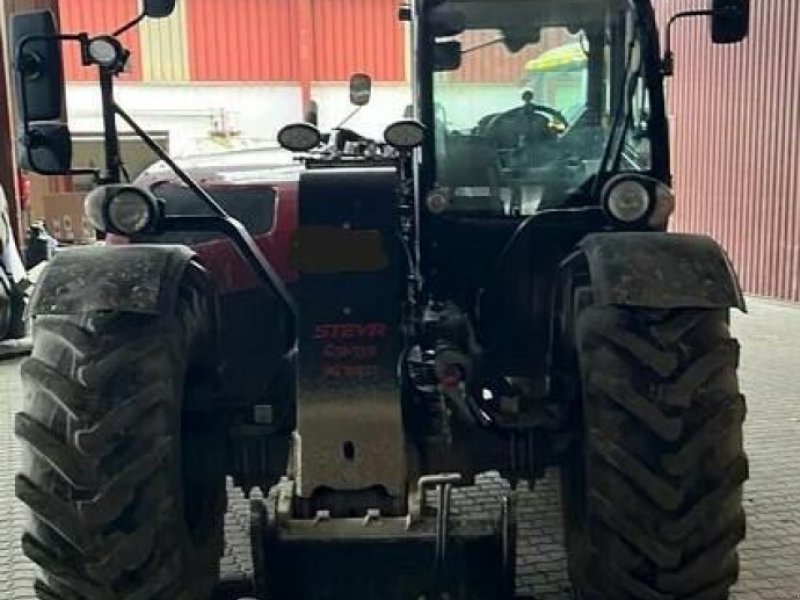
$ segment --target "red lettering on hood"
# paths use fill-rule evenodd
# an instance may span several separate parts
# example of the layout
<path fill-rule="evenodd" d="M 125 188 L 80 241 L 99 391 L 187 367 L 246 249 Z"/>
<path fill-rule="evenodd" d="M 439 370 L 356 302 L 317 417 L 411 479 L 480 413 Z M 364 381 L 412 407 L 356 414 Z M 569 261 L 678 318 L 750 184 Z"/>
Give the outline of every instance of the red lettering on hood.
<path fill-rule="evenodd" d="M 386 338 L 389 332 L 389 326 L 384 323 L 374 322 L 364 324 L 350 323 L 320 324 L 315 327 L 314 335 L 314 339 L 320 341 L 345 340 L 353 340 L 362 339 L 373 340 Z"/>

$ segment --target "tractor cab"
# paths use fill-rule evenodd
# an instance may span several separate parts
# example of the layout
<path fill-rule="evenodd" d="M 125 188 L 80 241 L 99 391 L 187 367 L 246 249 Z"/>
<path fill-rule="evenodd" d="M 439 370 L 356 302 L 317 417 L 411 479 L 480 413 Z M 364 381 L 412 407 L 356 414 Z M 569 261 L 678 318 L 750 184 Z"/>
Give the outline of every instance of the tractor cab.
<path fill-rule="evenodd" d="M 598 204 L 597 192 L 612 175 L 624 171 L 668 182 L 666 124 L 661 98 L 660 60 L 650 5 L 622 0 L 545 0 L 507 1 L 453 0 L 440 3 L 424 3 L 417 66 L 423 92 L 418 99 L 421 119 L 432 129 L 426 166 L 435 191 L 433 213 L 493 217 L 521 217 L 550 209 Z M 658 156 L 650 156 L 651 144 L 659 148 Z"/>

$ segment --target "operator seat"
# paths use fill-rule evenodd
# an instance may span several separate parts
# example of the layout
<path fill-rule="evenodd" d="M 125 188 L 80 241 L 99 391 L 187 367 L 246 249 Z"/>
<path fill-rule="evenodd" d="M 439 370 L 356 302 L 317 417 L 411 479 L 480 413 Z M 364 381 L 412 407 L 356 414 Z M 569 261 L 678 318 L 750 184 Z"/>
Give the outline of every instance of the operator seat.
<path fill-rule="evenodd" d="M 478 136 L 452 133 L 447 136 L 444 151 L 439 157 L 439 180 L 442 185 L 453 189 L 454 193 L 451 202 L 451 210 L 456 213 L 471 212 L 504 215 L 504 206 L 501 196 L 501 187 L 500 166 L 496 148 L 490 141 Z"/>

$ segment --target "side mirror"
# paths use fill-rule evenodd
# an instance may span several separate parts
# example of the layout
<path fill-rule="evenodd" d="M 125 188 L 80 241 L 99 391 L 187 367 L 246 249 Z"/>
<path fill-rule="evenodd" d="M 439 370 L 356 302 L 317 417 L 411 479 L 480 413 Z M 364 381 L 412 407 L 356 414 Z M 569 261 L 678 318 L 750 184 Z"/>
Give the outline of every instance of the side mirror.
<path fill-rule="evenodd" d="M 19 140 L 20 168 L 46 175 L 63 175 L 71 172 L 72 154 L 72 143 L 70 131 L 66 125 L 60 122 L 64 104 L 65 86 L 61 52 L 61 43 L 53 14 L 49 11 L 37 11 L 13 15 L 11 22 L 11 36 L 14 47 L 14 61 L 17 119 L 22 131 Z"/>
<path fill-rule="evenodd" d="M 530 30 L 527 28 L 513 28 L 503 30 L 503 43 L 510 53 L 516 53 L 520 51 L 530 44 L 538 44 L 541 40 L 541 31 L 539 28 Z"/>
<path fill-rule="evenodd" d="M 466 29 L 466 23 L 464 13 L 451 7 L 441 6 L 432 8 L 428 14 L 428 20 L 431 34 L 435 37 L 452 37 L 460 34 Z"/>
<path fill-rule="evenodd" d="M 61 54 L 61 42 L 57 37 L 58 33 L 53 15 L 50 11 L 37 11 L 13 15 L 11 22 L 11 34 L 13 45 L 18 117 L 20 122 L 47 121 L 61 118 L 64 101 L 65 84 Z"/>
<path fill-rule="evenodd" d="M 147 17 L 156 19 L 168 17 L 174 12 L 176 4 L 176 0 L 144 0 L 144 13 Z"/>
<path fill-rule="evenodd" d="M 435 42 L 433 50 L 433 56 L 434 70 L 438 72 L 445 71 L 453 71 L 458 69 L 461 65 L 462 55 L 460 42 L 456 41 L 448 41 L 446 42 Z"/>
<path fill-rule="evenodd" d="M 65 175 L 71 173 L 72 157 L 72 143 L 70 131 L 67 126 L 61 123 L 54 123 L 40 122 L 28 126 L 27 133 L 23 134 L 19 142 L 19 153 L 20 166 L 23 170 L 35 172 L 44 175 Z"/>
<path fill-rule="evenodd" d="M 748 36 L 750 16 L 750 0 L 713 0 L 711 20 L 712 39 L 715 44 L 729 44 L 741 42 Z"/>
<path fill-rule="evenodd" d="M 369 103 L 371 96 L 372 81 L 371 78 L 368 74 L 359 73 L 351 76 L 349 84 L 350 100 L 353 105 L 361 107 Z"/>

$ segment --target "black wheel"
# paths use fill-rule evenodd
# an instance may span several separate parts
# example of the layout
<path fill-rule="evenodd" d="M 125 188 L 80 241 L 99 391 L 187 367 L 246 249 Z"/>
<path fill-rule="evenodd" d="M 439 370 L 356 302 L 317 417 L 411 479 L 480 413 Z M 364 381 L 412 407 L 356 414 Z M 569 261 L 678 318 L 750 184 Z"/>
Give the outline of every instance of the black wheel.
<path fill-rule="evenodd" d="M 728 311 L 687 309 L 664 312 L 591 305 L 578 312 L 575 337 L 584 398 L 573 424 L 581 434 L 562 469 L 562 491 L 570 574 L 576 597 L 585 599 L 720 600 L 728 597 L 728 590 L 738 577 L 737 545 L 745 536 L 745 517 L 742 507 L 742 485 L 749 471 L 743 448 L 742 426 L 745 415 L 745 401 L 739 392 L 737 374 L 739 346 L 729 335 Z"/>
<path fill-rule="evenodd" d="M 24 411 L 16 416 L 16 434 L 24 443 L 23 467 L 16 480 L 16 495 L 31 508 L 31 521 L 22 539 L 23 551 L 42 569 L 34 589 L 41 600 L 207 600 L 218 578 L 225 506 L 224 432 L 214 419 L 191 416 L 186 407 L 208 366 L 213 310 L 207 276 L 193 264 L 182 280 L 175 313 L 158 317 L 126 313 L 95 313 L 71 317 L 41 316 L 35 319 L 33 355 L 21 366 L 25 396 Z"/>

